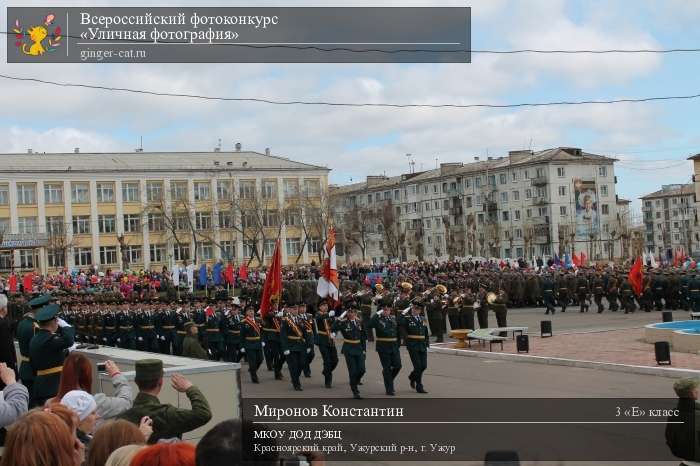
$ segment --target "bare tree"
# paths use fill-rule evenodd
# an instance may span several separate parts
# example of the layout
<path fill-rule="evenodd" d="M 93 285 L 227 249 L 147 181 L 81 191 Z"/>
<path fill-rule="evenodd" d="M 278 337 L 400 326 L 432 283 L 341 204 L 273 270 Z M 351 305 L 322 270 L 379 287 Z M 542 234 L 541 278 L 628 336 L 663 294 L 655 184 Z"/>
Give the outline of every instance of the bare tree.
<path fill-rule="evenodd" d="M 399 259 L 401 256 L 401 251 L 406 242 L 406 233 L 403 229 L 397 215 L 392 202 L 390 201 L 381 207 L 381 211 L 379 217 L 383 235 L 385 252 L 389 258 Z"/>
<path fill-rule="evenodd" d="M 46 248 L 49 253 L 55 257 L 62 257 L 62 262 L 64 265 L 68 263 L 68 255 L 71 249 L 74 245 L 74 241 L 69 241 L 64 227 L 57 229 L 49 229 L 49 231 Z M 2 237 L 4 234 L 4 230 L 0 234 L 0 244 L 2 241 Z"/>
<path fill-rule="evenodd" d="M 310 245 L 312 240 L 316 241 L 316 252 L 319 264 L 324 260 L 324 254 L 323 245 L 326 241 L 329 228 L 332 224 L 332 217 L 329 196 L 324 192 L 310 192 L 305 190 L 302 194 L 300 201 L 301 216 L 300 214 L 301 228 L 304 236 L 300 252 L 296 259 L 297 264 L 302 256 L 304 247 Z M 343 238 L 354 243 L 354 236 L 350 237 L 346 236 L 357 228 L 361 228 L 363 232 L 362 238 L 358 238 L 358 245 L 363 244 L 361 248 L 364 260 L 367 247 L 366 235 L 369 228 L 368 221 L 372 221 L 374 214 L 370 211 L 359 211 L 356 220 L 365 220 L 359 224 L 348 225 L 344 218 Z M 355 220 L 352 217 L 347 220 Z"/>
<path fill-rule="evenodd" d="M 362 209 L 356 206 L 344 214 L 342 228 L 342 237 L 348 242 L 356 245 L 360 250 L 362 256 L 362 260 L 366 261 L 366 252 L 369 245 L 369 236 L 372 226 L 377 220 L 375 212 L 368 209 Z"/>

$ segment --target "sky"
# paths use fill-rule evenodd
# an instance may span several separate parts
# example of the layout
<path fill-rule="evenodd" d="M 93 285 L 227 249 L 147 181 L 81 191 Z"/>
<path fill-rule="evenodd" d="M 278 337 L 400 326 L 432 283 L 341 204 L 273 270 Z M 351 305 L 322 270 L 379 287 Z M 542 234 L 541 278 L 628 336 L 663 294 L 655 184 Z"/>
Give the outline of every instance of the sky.
<path fill-rule="evenodd" d="M 79 146 L 82 152 L 133 151 L 142 136 L 145 151 L 211 151 L 221 138 L 223 150 L 231 150 L 238 141 L 244 149 L 262 152 L 269 147 L 274 154 L 331 168 L 331 183 L 342 184 L 363 180 L 367 175 L 396 175 L 407 172 L 409 152 L 417 170 L 434 168 L 437 162 L 471 162 L 475 156 L 504 156 L 509 150 L 579 147 L 589 152 L 616 157 L 617 195 L 633 200 L 633 208 L 639 209 L 638 197 L 661 188 L 662 184 L 691 182 L 692 166 L 685 158 L 700 152 L 700 100 L 516 109 L 415 109 L 283 107 L 252 103 L 212 102 L 54 87 L 0 79 L 0 102 L 5 110 L 0 118 L 0 152 L 63 152 Z M 573 100 L 632 98 L 700 94 L 700 53 L 601 55 L 473 55 L 471 64 L 6 64 L 6 37 L 0 37 L 0 74 L 178 93 L 291 100 L 319 100 L 344 102 L 497 104 Z M 580 0 L 370 1 L 351 2 L 304 1 L 297 6 L 472 6 L 472 48 L 477 49 L 659 49 L 700 47 L 700 0 Z M 142 1 L 10 1 L 7 6 L 144 6 Z M 149 2 L 149 6 L 196 6 L 196 2 Z M 208 1 L 207 6 L 248 6 L 254 3 Z M 254 6 L 292 6 L 290 1 L 269 1 Z M 6 9 L 0 9 L 0 24 L 6 25 Z"/>

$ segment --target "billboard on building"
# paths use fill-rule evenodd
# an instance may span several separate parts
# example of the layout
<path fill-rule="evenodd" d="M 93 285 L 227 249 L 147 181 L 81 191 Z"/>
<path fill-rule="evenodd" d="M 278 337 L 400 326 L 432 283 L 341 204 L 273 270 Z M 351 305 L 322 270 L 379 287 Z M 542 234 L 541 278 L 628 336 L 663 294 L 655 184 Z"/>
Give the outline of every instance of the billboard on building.
<path fill-rule="evenodd" d="M 598 201 L 595 181 L 576 178 L 573 180 L 575 197 L 576 219 L 576 231 L 577 239 L 589 239 L 591 234 L 598 235 L 600 226 L 599 222 Z"/>

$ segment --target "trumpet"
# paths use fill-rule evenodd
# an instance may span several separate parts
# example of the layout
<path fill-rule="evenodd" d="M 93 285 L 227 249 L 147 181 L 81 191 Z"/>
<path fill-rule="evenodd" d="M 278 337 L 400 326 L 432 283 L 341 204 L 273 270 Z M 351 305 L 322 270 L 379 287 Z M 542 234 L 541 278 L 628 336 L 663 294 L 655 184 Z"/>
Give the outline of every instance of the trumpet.
<path fill-rule="evenodd" d="M 452 304 L 455 305 L 461 304 L 461 303 L 467 295 L 467 293 L 463 293 L 457 296 L 452 299 Z"/>

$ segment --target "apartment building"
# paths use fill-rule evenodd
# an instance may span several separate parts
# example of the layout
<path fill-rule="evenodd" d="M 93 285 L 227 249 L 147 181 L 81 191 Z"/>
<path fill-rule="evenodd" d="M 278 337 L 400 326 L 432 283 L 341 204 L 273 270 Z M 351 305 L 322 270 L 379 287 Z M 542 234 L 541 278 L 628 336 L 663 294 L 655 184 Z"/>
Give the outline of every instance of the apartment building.
<path fill-rule="evenodd" d="M 696 255 L 700 242 L 700 227 L 698 221 L 698 216 L 695 189 L 693 182 L 688 184 L 675 184 L 663 185 L 661 189 L 642 197 L 642 209 L 645 232 L 645 250 L 661 257 L 673 257 L 675 250 L 682 249 L 689 254 Z"/>

